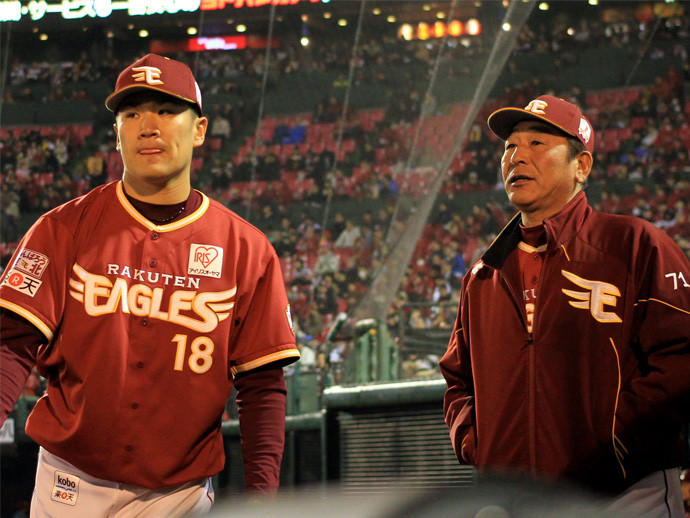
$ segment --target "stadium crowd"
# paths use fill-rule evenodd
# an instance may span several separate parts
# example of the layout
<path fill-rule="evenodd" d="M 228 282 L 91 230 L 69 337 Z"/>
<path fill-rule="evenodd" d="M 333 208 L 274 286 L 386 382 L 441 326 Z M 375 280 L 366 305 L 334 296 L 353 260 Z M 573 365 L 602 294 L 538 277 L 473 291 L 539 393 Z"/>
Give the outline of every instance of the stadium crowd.
<path fill-rule="evenodd" d="M 423 187 L 424 172 L 404 170 L 414 128 L 421 116 L 442 120 L 454 107 L 444 106 L 414 90 L 399 93 L 396 86 L 406 82 L 383 73 L 388 65 L 430 66 L 438 43 L 401 41 L 394 37 L 370 37 L 362 43 L 354 81 L 381 85 L 398 101 L 374 110 L 349 110 L 339 141 L 337 124 L 343 109 L 340 99 L 351 43 L 334 38 L 305 50 L 298 44 L 283 47 L 269 67 L 269 88 L 280 88 L 279 76 L 318 70 L 340 71 L 329 95 L 314 107 L 314 112 L 264 118 L 258 139 L 252 132 L 260 88 L 243 88 L 243 81 L 260 82 L 265 66 L 265 54 L 252 50 L 174 56 L 198 67 L 202 90 L 210 100 L 221 94 L 235 94 L 236 102 L 211 102 L 209 140 L 195 160 L 195 186 L 250 220 L 266 233 L 280 256 L 301 344 L 320 352 L 334 318 L 355 305 L 389 251 L 388 229 L 405 221 L 392 220 L 397 199 Z M 454 308 L 461 278 L 512 215 L 502 190 L 498 171 L 502 149 L 485 128 L 486 117 L 494 105 L 523 105 L 540 93 L 551 93 L 579 103 L 598 131 L 594 167 L 590 180 L 591 201 L 601 210 L 643 217 L 669 233 L 690 258 L 690 124 L 690 105 L 685 97 L 687 70 L 670 69 L 652 84 L 601 92 L 585 91 L 576 86 L 567 91 L 542 90 L 544 83 L 515 84 L 483 107 L 445 181 L 433 215 L 427 223 L 387 322 L 392 336 L 400 338 L 401 328 L 451 328 L 455 312 L 430 308 L 413 310 L 411 304 L 424 302 Z M 3 128 L 0 158 L 2 165 L 0 267 L 5 267 L 27 223 L 45 211 L 119 176 L 112 129 L 69 126 Z M 74 63 L 12 62 L 3 102 L 88 98 L 80 83 L 103 80 L 112 82 L 114 73 L 133 56 L 94 61 L 86 51 Z M 645 42 L 651 26 L 630 20 L 612 25 L 584 21 L 574 39 L 566 31 L 568 24 L 528 27 L 520 36 L 517 53 L 550 53 L 563 58 L 565 67 L 598 46 Z M 364 201 L 377 208 L 358 213 L 339 209 L 322 222 L 325 204 Z M 453 45 L 454 57 L 488 53 L 491 41 L 479 37 L 472 45 Z M 32 86 L 40 83 L 52 85 L 45 99 L 35 99 Z M 663 37 L 688 40 L 687 25 Z M 455 209 L 460 198 L 474 204 L 467 213 Z M 316 362 L 318 355 L 305 355 L 304 367 Z M 428 361 L 421 358 L 418 371 L 425 371 Z M 475 193 L 489 194 L 479 204 Z M 672 51 L 682 53 L 685 47 L 679 43 Z"/>

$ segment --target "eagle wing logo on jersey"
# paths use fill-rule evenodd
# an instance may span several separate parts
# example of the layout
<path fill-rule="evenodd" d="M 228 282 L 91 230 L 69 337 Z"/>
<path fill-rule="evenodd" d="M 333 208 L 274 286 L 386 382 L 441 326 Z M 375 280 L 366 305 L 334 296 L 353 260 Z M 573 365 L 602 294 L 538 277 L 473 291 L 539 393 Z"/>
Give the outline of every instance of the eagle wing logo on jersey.
<path fill-rule="evenodd" d="M 599 281 L 584 279 L 568 271 L 562 270 L 562 275 L 569 280 L 578 286 L 585 289 L 585 291 L 579 291 L 562 289 L 563 293 L 571 298 L 569 304 L 574 307 L 590 311 L 594 319 L 603 323 L 618 323 L 622 322 L 621 318 L 614 312 L 610 311 L 605 311 L 605 306 L 611 306 L 615 308 L 617 304 L 617 299 L 621 296 L 621 292 L 615 285 Z"/>
<path fill-rule="evenodd" d="M 157 319 L 177 324 L 201 333 L 209 333 L 215 330 L 219 323 L 227 319 L 235 305 L 237 286 L 225 291 L 215 292 L 201 292 L 185 289 L 181 289 L 170 292 L 159 286 L 151 287 L 143 283 L 130 284 L 125 278 L 119 277 L 113 282 L 106 276 L 90 273 L 76 263 L 73 266 L 74 277 L 70 278 L 70 296 L 83 305 L 85 312 L 90 316 L 98 316 L 116 313 L 118 310 L 126 314 Z"/>
<path fill-rule="evenodd" d="M 223 248 L 210 245 L 192 244 L 190 248 L 188 267 L 188 274 L 190 275 L 220 278 L 222 273 L 223 253 Z"/>

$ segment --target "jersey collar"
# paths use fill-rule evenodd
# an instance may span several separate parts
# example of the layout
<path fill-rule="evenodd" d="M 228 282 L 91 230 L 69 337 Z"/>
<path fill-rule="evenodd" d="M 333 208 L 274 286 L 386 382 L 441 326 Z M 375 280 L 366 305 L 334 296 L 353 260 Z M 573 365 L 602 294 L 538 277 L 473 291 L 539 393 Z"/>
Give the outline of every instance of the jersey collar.
<path fill-rule="evenodd" d="M 183 227 L 199 219 L 205 213 L 209 206 L 210 202 L 208 197 L 199 191 L 198 191 L 202 198 L 201 205 L 191 214 L 179 220 L 166 224 L 158 225 L 148 220 L 136 210 L 126 197 L 123 187 L 123 182 L 119 181 L 117 185 L 116 191 L 119 202 L 127 213 L 134 219 L 147 229 L 159 232 L 169 232 Z"/>

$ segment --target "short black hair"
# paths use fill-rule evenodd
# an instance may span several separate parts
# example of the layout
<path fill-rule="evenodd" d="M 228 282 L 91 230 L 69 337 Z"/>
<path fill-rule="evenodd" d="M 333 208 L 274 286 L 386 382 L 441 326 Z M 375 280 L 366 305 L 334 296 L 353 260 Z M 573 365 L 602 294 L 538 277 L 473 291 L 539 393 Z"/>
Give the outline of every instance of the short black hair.
<path fill-rule="evenodd" d="M 571 161 L 577 157 L 581 153 L 587 150 L 583 143 L 578 139 L 566 134 L 569 146 L 569 152 L 568 159 Z"/>

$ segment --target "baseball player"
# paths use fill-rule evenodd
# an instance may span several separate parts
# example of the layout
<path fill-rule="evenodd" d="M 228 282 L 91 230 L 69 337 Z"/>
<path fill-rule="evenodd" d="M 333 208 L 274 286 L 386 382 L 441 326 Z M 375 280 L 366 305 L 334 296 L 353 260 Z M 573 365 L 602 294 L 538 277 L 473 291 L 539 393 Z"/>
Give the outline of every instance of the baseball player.
<path fill-rule="evenodd" d="M 203 144 L 209 121 L 202 115 L 201 94 L 190 69 L 181 63 L 151 53 L 124 69 L 105 105 L 115 114 L 115 131 L 124 166 L 123 179 L 98 188 L 43 215 L 25 235 L 0 281 L 1 422 L 10 412 L 33 365 L 48 381 L 48 388 L 27 419 L 26 432 L 41 446 L 32 505 L 32 516 L 166 516 L 206 513 L 214 500 L 210 477 L 224 469 L 224 453 L 220 422 L 233 384 L 237 388 L 246 487 L 248 491 L 270 493 L 277 491 L 283 447 L 286 390 L 281 367 L 299 359 L 278 258 L 264 234 L 229 210 L 190 186 L 192 151 Z"/>
<path fill-rule="evenodd" d="M 522 108 L 502 108 L 488 117 L 489 128 L 505 142 L 501 168 L 507 197 L 519 212 L 464 278 L 458 315 L 448 349 L 439 363 L 448 385 L 444 404 L 446 420 L 457 457 L 463 463 L 474 465 L 483 473 L 567 480 L 609 496 L 610 510 L 634 516 L 657 517 L 682 516 L 682 503 L 677 466 L 682 464 L 681 426 L 690 419 L 690 266 L 682 251 L 667 235 L 643 219 L 593 212 L 582 189 L 592 168 L 594 141 L 593 127 L 574 104 L 545 94 Z"/>

